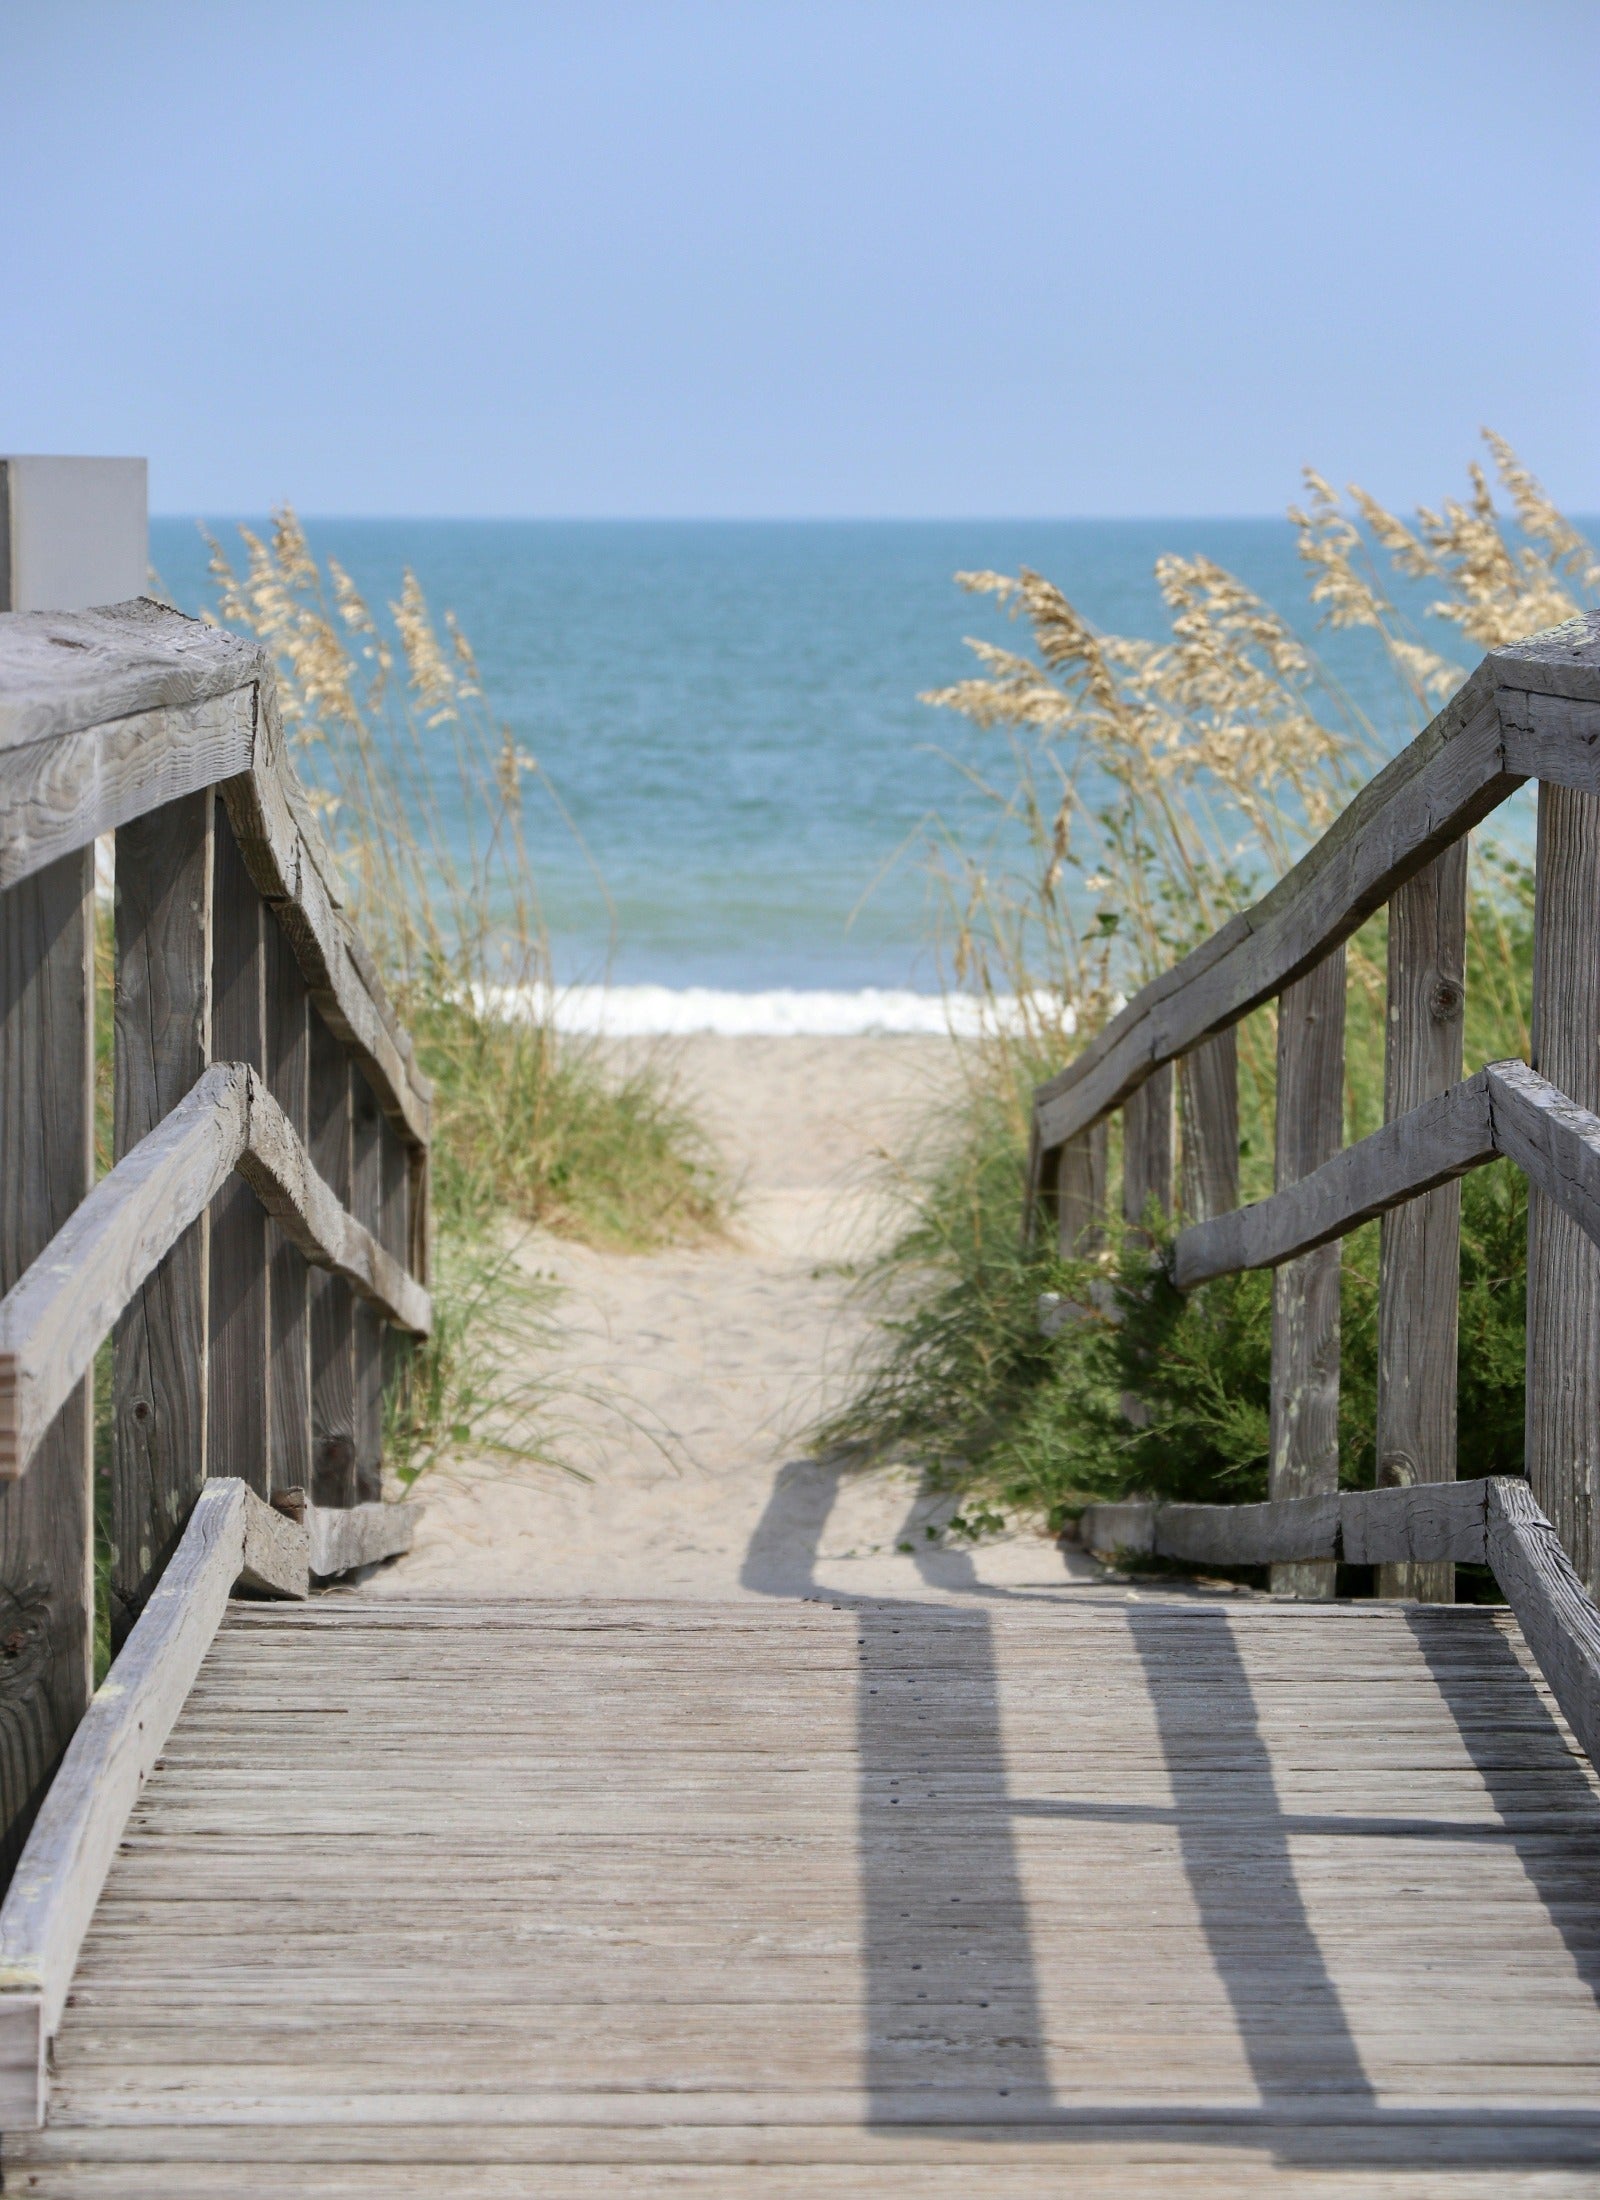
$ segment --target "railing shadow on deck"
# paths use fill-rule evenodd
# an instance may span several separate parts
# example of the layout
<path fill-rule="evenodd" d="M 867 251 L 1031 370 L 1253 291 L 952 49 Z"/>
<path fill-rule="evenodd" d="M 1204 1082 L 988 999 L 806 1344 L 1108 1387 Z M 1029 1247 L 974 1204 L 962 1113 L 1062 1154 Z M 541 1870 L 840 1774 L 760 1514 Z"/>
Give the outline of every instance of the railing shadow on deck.
<path fill-rule="evenodd" d="M 1408 2108 L 1381 2104 L 1295 1877 L 1292 1836 L 1510 1844 L 1586 1985 L 1600 2002 L 1600 1938 L 1574 1917 L 1570 1863 L 1551 1854 L 1548 1833 L 1525 1837 L 1505 1820 L 1519 1807 L 1470 1681 L 1440 1630 L 1462 1622 L 1413 1615 L 1418 1645 L 1502 1822 L 1477 1828 L 1446 1819 L 1284 1811 L 1251 1684 L 1225 1609 L 1197 1593 L 1184 1617 L 1189 1653 L 1175 1658 L 1171 1619 L 1133 1602 L 1124 1611 L 1154 1712 L 1171 1806 L 1028 1798 L 1011 1793 L 1005 1759 L 995 1635 L 988 1604 L 1057 1602 L 1081 1591 L 1020 1591 L 984 1584 L 966 1553 L 912 1550 L 928 1586 L 975 1601 L 961 1604 L 850 1594 L 815 1578 L 822 1538 L 846 1468 L 803 1458 L 781 1468 L 741 1569 L 742 1586 L 768 1597 L 807 1597 L 853 1615 L 857 1628 L 858 1837 L 864 1921 L 867 2123 L 882 2132 L 937 2124 L 980 2147 L 1050 2140 L 1072 2148 L 1151 2129 L 1198 2146 L 1259 2147 L 1285 2166 L 1517 2165 L 1600 2161 L 1600 2109 L 1510 2104 Z M 1172 1826 L 1210 1956 L 1259 2097 L 1256 2105 L 1057 2101 L 1051 2081 L 1038 1971 L 1015 1831 L 1019 1818 Z M 1526 1691 L 1527 1719 L 1550 1734 L 1551 1804 L 1590 1845 L 1600 1837 L 1600 1805 L 1534 1686 L 1486 1612 L 1472 1644 Z M 1194 1742 L 1190 1712 L 1200 1686 L 1232 1732 L 1226 1786 Z M 1253 1833 L 1248 1910 L 1238 1902 L 1237 1834 Z M 908 1664 L 906 1629 L 915 1622 L 920 1658 Z M 797 1529 L 809 1545 L 803 1570 L 792 1557 Z"/>

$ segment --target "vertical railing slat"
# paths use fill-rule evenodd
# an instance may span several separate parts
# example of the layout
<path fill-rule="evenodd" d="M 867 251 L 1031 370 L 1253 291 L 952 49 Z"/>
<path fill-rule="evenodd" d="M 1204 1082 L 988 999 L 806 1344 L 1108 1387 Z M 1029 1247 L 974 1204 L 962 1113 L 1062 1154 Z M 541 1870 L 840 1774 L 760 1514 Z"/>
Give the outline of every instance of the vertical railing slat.
<path fill-rule="evenodd" d="M 1083 1257 L 1095 1251 L 1103 1241 L 1107 1201 L 1109 1123 L 1104 1118 L 1059 1148 L 1055 1184 L 1059 1249 L 1064 1259 Z"/>
<path fill-rule="evenodd" d="M 1456 1393 L 1461 1187 L 1458 1179 L 1386 1213 L 1381 1222 L 1377 1412 L 1377 1480 L 1380 1487 L 1452 1480 L 1456 1473 Z M 1463 838 L 1396 891 L 1389 909 L 1385 1116 L 1391 1121 L 1454 1085 L 1462 1075 L 1468 843 Z M 1454 1565 L 1447 1561 L 1381 1567 L 1379 1594 L 1446 1603 L 1454 1599 Z"/>
<path fill-rule="evenodd" d="M 271 1493 L 272 1473 L 268 1219 L 254 1192 L 237 1176 L 217 1195 L 212 1208 L 210 1259 L 210 1395 L 208 1419 L 208 1473 L 239 1476 L 263 1498 Z M 219 797 L 214 822 L 212 1048 L 214 1060 L 247 1063 L 266 1075 L 264 906 L 240 853 L 230 821 Z"/>
<path fill-rule="evenodd" d="M 1600 1543 L 1593 1518 L 1600 1493 L 1600 1251 L 1568 1216 L 1530 1185 L 1527 1285 L 1526 1466 L 1534 1497 L 1558 1532 L 1576 1570 L 1593 1595 L 1600 1590 Z M 1544 782 L 1539 788 L 1532 1064 L 1578 1107 L 1600 1112 L 1600 797 Z"/>
<path fill-rule="evenodd" d="M 310 1279 L 313 1450 L 312 1497 L 320 1505 L 347 1506 L 355 1501 L 354 1293 L 341 1278 L 313 1269 Z M 310 1017 L 309 1104 L 309 1153 L 314 1166 L 343 1204 L 349 1205 L 351 1169 L 350 1134 L 351 1069 L 341 1044 L 319 1013 Z"/>
<path fill-rule="evenodd" d="M 1174 1079 L 1171 1063 L 1158 1068 L 1127 1101 L 1124 1112 L 1123 1178 L 1123 1217 L 1130 1230 L 1141 1227 L 1152 1201 L 1163 1215 L 1170 1215 L 1173 1201 L 1173 1109 Z"/>
<path fill-rule="evenodd" d="M 93 847 L 60 859 L 0 895 L 0 1122 L 5 1138 L 0 1178 L 0 1292 L 8 1291 L 86 1195 L 93 1182 Z M 93 1683 L 92 1381 L 84 1381 L 57 1415 L 20 1480 L 0 1484 L 0 1872 L 8 1878 L 50 1778 L 88 1703 Z"/>
<path fill-rule="evenodd" d="M 1338 1488 L 1340 1246 L 1336 1241 L 1277 1268 L 1273 1287 L 1269 1494 L 1274 1499 L 1321 1494 Z M 1279 1005 L 1274 1183 L 1279 1190 L 1304 1178 L 1334 1155 L 1342 1145 L 1346 956 L 1342 947 L 1282 993 Z M 1336 1589 L 1333 1563 L 1275 1564 L 1270 1573 L 1274 1594 L 1330 1598 Z"/>
<path fill-rule="evenodd" d="M 384 1324 L 374 1307 L 359 1299 L 354 1306 L 354 1397 L 355 1485 L 357 1502 L 373 1502 L 381 1495 L 382 1405 L 384 1362 Z M 351 1064 L 351 1170 L 350 1209 L 355 1218 L 376 1235 L 380 1229 L 383 1205 L 382 1120 L 380 1107 L 365 1077 Z"/>
<path fill-rule="evenodd" d="M 310 1489 L 313 1480 L 308 1262 L 282 1232 L 269 1221 L 273 1463 L 273 1487 Z M 309 998 L 306 984 L 276 915 L 269 908 L 264 917 L 267 1078 L 270 1089 L 303 1141 L 309 1135 Z"/>
<path fill-rule="evenodd" d="M 213 800 L 208 790 L 152 811 L 117 832 L 115 873 L 117 962 L 114 1076 L 114 1156 L 124 1157 L 186 1096 L 210 1059 Z M 110 1619 L 115 1648 L 137 1618 L 180 1538 L 206 1472 L 209 1214 L 190 1227 L 139 1292 L 114 1330 L 113 1359 Z"/>
<path fill-rule="evenodd" d="M 1181 1167 L 1180 1205 L 1186 1222 L 1204 1221 L 1238 1208 L 1240 1192 L 1237 1029 L 1231 1026 L 1183 1057 L 1180 1066 Z"/>

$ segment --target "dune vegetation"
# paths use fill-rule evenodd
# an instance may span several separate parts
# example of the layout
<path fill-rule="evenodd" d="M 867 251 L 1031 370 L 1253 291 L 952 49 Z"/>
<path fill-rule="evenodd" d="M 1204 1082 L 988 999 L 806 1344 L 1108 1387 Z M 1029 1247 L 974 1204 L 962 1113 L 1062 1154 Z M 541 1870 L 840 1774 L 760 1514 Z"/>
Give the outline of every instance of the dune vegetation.
<path fill-rule="evenodd" d="M 1171 628 L 1161 641 L 1098 634 L 1042 575 L 961 574 L 962 586 L 1002 601 L 1029 629 L 1031 652 L 975 642 L 977 673 L 924 699 L 969 721 L 997 829 L 981 849 L 938 839 L 953 980 L 1017 1010 L 968 1049 L 960 1097 L 891 1170 L 903 1226 L 864 1279 L 882 1323 L 851 1403 L 824 1434 L 872 1459 L 899 1452 L 962 1497 L 956 1528 L 979 1534 L 1018 1514 L 1059 1525 L 1090 1497 L 1142 1492 L 1231 1501 L 1266 1492 L 1271 1282 L 1264 1272 L 1223 1280 L 1181 1297 L 1146 1240 L 1110 1218 L 1102 1248 L 1080 1262 L 1021 1239 L 1030 1091 L 1099 1029 L 1116 1005 L 1251 901 L 1303 852 L 1383 758 L 1378 733 L 1279 614 L 1208 559 L 1163 557 L 1156 569 Z M 1290 509 L 1313 602 L 1325 626 L 1370 630 L 1395 681 L 1401 722 L 1420 729 L 1486 648 L 1551 626 L 1600 600 L 1600 558 L 1500 439 L 1487 437 L 1505 513 L 1483 468 L 1472 467 L 1470 496 L 1405 522 L 1357 489 L 1347 505 L 1319 475 L 1307 474 L 1307 501 Z M 1463 1180 L 1460 1358 L 1461 1472 L 1516 1471 L 1521 1463 L 1526 1200 L 1521 1178 L 1503 1161 Z M 1532 873 L 1490 825 L 1473 836 L 1467 966 L 1466 1064 L 1527 1053 L 1532 951 Z M 1374 1479 L 1378 1225 L 1344 1241 L 1341 1472 L 1352 1485 Z M 1381 912 L 1350 941 L 1345 1107 L 1347 1137 L 1362 1137 L 1382 1120 L 1386 920 Z M 1240 1026 L 1241 1179 L 1247 1201 L 1271 1189 L 1275 1019 L 1269 1007 Z M 1101 1308 L 1100 1316 L 1044 1336 L 1037 1318 L 1045 1291 Z M 1426 592 L 1421 628 L 1398 609 L 1392 572 Z"/>

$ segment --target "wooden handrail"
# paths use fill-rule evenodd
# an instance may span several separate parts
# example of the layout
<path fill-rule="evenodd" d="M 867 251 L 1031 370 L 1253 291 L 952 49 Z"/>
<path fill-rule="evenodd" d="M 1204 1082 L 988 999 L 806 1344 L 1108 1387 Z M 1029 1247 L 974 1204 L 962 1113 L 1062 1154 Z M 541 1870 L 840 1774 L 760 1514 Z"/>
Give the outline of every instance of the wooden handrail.
<path fill-rule="evenodd" d="M 1143 988 L 1073 1061 L 1035 1091 L 1035 1149 L 1042 1160 L 1118 1106 L 1154 1072 L 1271 999 L 1346 939 L 1404 883 L 1532 777 L 1589 792 L 1600 791 L 1600 614 L 1490 654 L 1427 728 L 1360 792 L 1324 835 L 1270 891 L 1168 971 Z"/>
<path fill-rule="evenodd" d="M 259 645 L 143 600 L 81 614 L 6 614 L 0 661 L 0 891 L 100 836 L 198 789 L 220 785 L 257 891 L 277 910 L 319 1011 L 362 1062 L 386 1108 L 412 1139 L 427 1139 L 431 1090 L 371 962 L 342 911 L 338 873 L 285 751 L 272 661 Z"/>
<path fill-rule="evenodd" d="M 79 614 L 0 614 L 0 1503 L 0 1594 L 14 1618 L 0 1669 L 0 1878 L 14 1863 L 36 1807 L 91 1698 L 93 1668 L 93 1361 L 110 1330 L 109 1615 L 114 1646 L 132 1639 L 210 1488 L 237 1476 L 258 1519 L 270 1499 L 299 1507 L 296 1535 L 325 1570 L 363 1564 L 407 1546 L 418 1508 L 382 1501 L 385 1381 L 402 1379 L 409 1340 L 428 1331 L 427 1226 L 431 1088 L 344 903 L 343 885 L 285 745 L 272 661 L 260 646 L 144 600 Z M 115 1012 L 111 1066 L 113 1169 L 95 1184 L 95 841 L 115 834 Z"/>
<path fill-rule="evenodd" d="M 1443 1482 L 1455 1474 L 1460 1190 L 1457 1177 L 1504 1154 L 1530 1181 L 1526 1455 L 1533 1491 L 1591 1591 L 1600 1591 L 1600 612 L 1489 654 L 1427 729 L 1366 786 L 1299 863 L 1258 902 L 1145 988 L 1034 1099 L 1026 1227 L 1052 1208 L 1063 1253 L 1084 1256 L 1103 1243 L 1108 1115 L 1123 1106 L 1124 1219 L 1136 1229 L 1148 1198 L 1167 1208 L 1175 1085 L 1183 1106 L 1184 1224 L 1173 1245 L 1172 1276 L 1183 1289 L 1248 1267 L 1274 1268 L 1269 1499 L 1318 1499 L 1338 1483 L 1339 1238 L 1380 1216 L 1377 1478 L 1382 1485 Z M 1540 785 L 1532 1063 L 1500 1062 L 1462 1078 L 1467 907 L 1465 834 L 1526 779 Z M 1389 906 L 1383 1129 L 1343 1149 L 1344 941 L 1386 901 Z M 1238 1208 L 1237 1059 L 1232 1030 L 1242 1015 L 1278 998 L 1274 1195 Z M 1381 1561 L 1384 1592 L 1449 1598 L 1448 1561 Z M 1332 1560 L 1274 1559 L 1274 1588 L 1299 1595 L 1334 1593 Z"/>

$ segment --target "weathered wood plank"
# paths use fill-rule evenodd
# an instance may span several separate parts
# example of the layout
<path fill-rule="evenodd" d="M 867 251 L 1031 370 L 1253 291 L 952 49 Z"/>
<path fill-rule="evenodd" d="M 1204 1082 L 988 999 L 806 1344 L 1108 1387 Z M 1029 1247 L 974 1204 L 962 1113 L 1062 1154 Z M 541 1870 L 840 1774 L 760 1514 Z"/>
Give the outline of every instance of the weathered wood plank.
<path fill-rule="evenodd" d="M 1171 1214 L 1173 1199 L 1174 1076 L 1169 1064 L 1155 1072 L 1129 1099 L 1124 1110 L 1123 1155 L 1123 1220 L 1130 1230 L 1139 1230 L 1152 1203 L 1163 1217 Z"/>
<path fill-rule="evenodd" d="M 13 2095 L 0 2105 L 7 2129 L 43 2119 L 44 2045 L 60 2020 L 77 1957 L 131 1809 L 173 1726 L 247 1559 L 247 1531 L 253 1567 L 278 1576 L 296 1536 L 304 1574 L 306 1534 L 258 1503 L 240 1480 L 214 1478 L 195 1503 L 180 1545 L 77 1731 L 35 1822 L 0 1910 L 0 2040 L 10 2036 L 5 2016 L 12 1994 L 38 2016 L 37 2079 L 31 2107 Z"/>
<path fill-rule="evenodd" d="M 1156 1555 L 1208 1564 L 1266 1564 L 1334 1561 L 1339 1553 L 1340 1497 L 1334 1492 L 1235 1506 L 1165 1504 L 1156 1508 L 1154 1539 Z"/>
<path fill-rule="evenodd" d="M 122 1161 L 192 1089 L 210 1060 L 212 796 L 204 789 L 124 826 L 117 836 L 115 891 L 117 973 L 114 1078 L 114 1159 Z M 111 1607 L 112 1646 L 119 1647 L 175 1548 L 206 1471 L 209 1210 L 203 1206 L 198 1219 L 136 1291 L 114 1328 Z"/>
<path fill-rule="evenodd" d="M 1496 1150 L 1511 1159 L 1548 1200 L 1558 1206 L 1592 1242 L 1600 1245 L 1600 1117 L 1570 1100 L 1544 1076 L 1515 1060 L 1488 1065 L 1484 1075 L 1489 1095 Z"/>
<path fill-rule="evenodd" d="M 1526 1335 L 1526 1468 L 1534 1495 L 1555 1526 L 1580 1576 L 1592 1590 L 1600 1585 L 1600 1545 L 1595 1514 L 1600 1501 L 1600 1250 L 1533 1177 L 1530 1181 Z M 1539 791 L 1532 1064 L 1568 1101 L 1592 1114 L 1600 1111 L 1600 802 L 1600 796 L 1542 783 Z"/>
<path fill-rule="evenodd" d="M 347 1506 L 355 1502 L 355 1417 L 354 1296 L 341 1278 L 317 1272 L 310 1280 L 313 1436 L 313 1469 L 309 1489 L 314 1503 Z M 351 1176 L 351 1068 L 347 1055 L 322 1016 L 314 1010 L 310 1022 L 310 1161 L 337 1198 L 348 1207 Z"/>
<path fill-rule="evenodd" d="M 21 1475 L 64 1401 L 91 1366 L 98 1343 L 171 1247 L 227 1186 L 235 1170 L 304 1258 L 336 1270 L 386 1317 L 421 1335 L 432 1320 L 427 1292 L 344 1209 L 313 1169 L 287 1118 L 253 1071 L 236 1064 L 218 1064 L 84 1200 L 0 1304 L 0 1475 Z"/>
<path fill-rule="evenodd" d="M 1460 1218 L 1460 1184 L 1447 1181 L 1385 1214 L 1381 1231 L 1376 1453 L 1380 1487 L 1451 1481 L 1456 1473 L 1456 1380 Z M 1462 1072 L 1468 844 L 1462 839 L 1399 888 L 1389 908 L 1385 1115 L 1391 1124 L 1457 1084 Z M 1444 1603 L 1454 1602 L 1454 1570 L 1446 1563 L 1384 1569 L 1378 1593 Z"/>
<path fill-rule="evenodd" d="M 93 1182 L 93 858 L 82 850 L 0 894 L 0 1233 L 0 1288 L 9 1289 L 72 1215 Z M 92 1395 L 88 1381 L 64 1388 L 51 1423 L 42 1431 L 32 1478 L 0 1487 L 0 1874 L 9 1874 L 52 1775 L 89 1700 L 92 1684 Z"/>
<path fill-rule="evenodd" d="M 1340 1152 L 1313 1173 L 1266 1200 L 1179 1232 L 1173 1251 L 1173 1278 L 1181 1290 L 1244 1269 L 1276 1265 L 1327 1243 L 1425 1191 L 1495 1159 L 1500 1150 L 1495 1138 L 1487 1071 L 1482 1072 Z"/>
<path fill-rule="evenodd" d="M 0 749 L 0 887 L 10 885 L 92 840 L 248 766 L 255 737 L 254 691 L 248 688 L 177 712 L 155 711 L 21 749 Z"/>
<path fill-rule="evenodd" d="M 357 1503 L 377 1502 L 382 1495 L 382 1442 L 384 1343 L 382 1323 L 369 1305 L 358 1303 L 353 1312 L 354 1413 L 354 1484 Z M 376 1096 L 357 1066 L 351 1065 L 351 1176 L 350 1211 L 364 1228 L 375 1233 L 381 1225 L 383 1203 L 382 1118 Z"/>
<path fill-rule="evenodd" d="M 1042 1151 L 1058 1145 L 1122 1102 L 1153 1068 L 1190 1050 L 1283 990 L 1343 942 L 1410 877 L 1516 790 L 1521 779 L 1504 769 L 1494 675 L 1487 663 L 1474 674 L 1423 734 L 1368 784 L 1304 858 L 1259 902 L 1139 994 L 1073 1062 L 1036 1092 L 1035 1111 Z"/>
<path fill-rule="evenodd" d="M 1338 1430 L 1340 1249 L 1334 1241 L 1275 1269 L 1271 1358 L 1271 1423 L 1268 1486 L 1272 1499 L 1319 1496 L 1338 1489 Z M 1311 1175 L 1339 1152 L 1342 1141 L 1346 970 L 1343 946 L 1284 991 L 1279 1004 L 1274 1182 L 1280 1191 Z M 1335 1593 L 1333 1564 L 1275 1566 L 1271 1582 L 1275 1594 L 1330 1597 Z"/>
<path fill-rule="evenodd" d="M 1488 1487 L 1487 1551 L 1489 1563 L 1564 1714 L 1592 1762 L 1600 1766 L 1600 1616 L 1552 1523 L 1545 1517 L 1529 1484 L 1507 1478 L 1491 1481 Z"/>
<path fill-rule="evenodd" d="M 276 1224 L 269 1231 L 270 1262 L 272 1487 L 309 1487 L 312 1471 L 309 1286 L 306 1255 Z M 276 916 L 268 910 L 264 925 L 267 1046 L 267 1085 L 303 1148 L 309 1133 L 309 1001 L 303 978 Z"/>
<path fill-rule="evenodd" d="M 1180 1207 L 1186 1222 L 1203 1222 L 1239 1206 L 1238 1064 L 1236 1027 L 1231 1027 L 1182 1057 L 1179 1063 L 1181 1142 Z"/>
<path fill-rule="evenodd" d="M 1341 1556 L 1351 1564 L 1403 1568 L 1485 1562 L 1487 1483 L 1446 1481 L 1340 1494 Z"/>
<path fill-rule="evenodd" d="M 1107 1206 L 1109 1126 L 1102 1120 L 1078 1137 L 1063 1144 L 1053 1159 L 1058 1245 L 1063 1259 L 1083 1258 L 1097 1250 L 1103 1242 Z"/>
<path fill-rule="evenodd" d="M 412 1547 L 418 1522 L 425 1507 L 418 1500 L 394 1502 L 369 1502 L 347 1507 L 309 1506 L 305 1518 L 310 1537 L 310 1568 L 319 1577 L 331 1577 L 403 1553 Z"/>
<path fill-rule="evenodd" d="M 218 1189 L 210 1223 L 208 1474 L 240 1477 L 264 1499 L 271 1490 L 270 1279 L 266 1214 L 245 1182 L 228 1182 Z M 218 801 L 214 822 L 212 1018 L 212 1055 L 217 1062 L 243 1064 L 264 1075 L 266 1063 L 264 908 L 241 855 L 224 807 Z"/>
<path fill-rule="evenodd" d="M 1345 1561 L 1363 1566 L 1485 1562 L 1489 1482 L 1473 1481 L 1349 1491 L 1255 1504 L 1225 1505 L 1125 1503 L 1090 1506 L 1079 1527 L 1086 1546 L 1101 1551 L 1121 1550 L 1199 1564 L 1259 1565 L 1298 1561 Z"/>
<path fill-rule="evenodd" d="M 146 599 L 80 612 L 0 614 L 0 749 L 8 750 L 60 738 L 149 712 L 180 711 L 250 687 L 261 677 L 265 659 L 257 644 Z"/>

